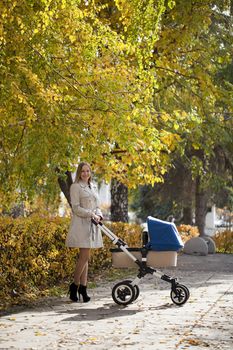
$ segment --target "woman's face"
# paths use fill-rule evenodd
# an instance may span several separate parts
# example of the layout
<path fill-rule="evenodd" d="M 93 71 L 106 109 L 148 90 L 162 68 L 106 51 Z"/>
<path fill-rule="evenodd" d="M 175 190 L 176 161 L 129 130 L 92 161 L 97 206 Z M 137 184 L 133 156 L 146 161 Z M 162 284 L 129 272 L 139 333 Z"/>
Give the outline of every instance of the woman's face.
<path fill-rule="evenodd" d="M 88 181 L 91 176 L 91 173 L 90 168 L 86 165 L 85 164 L 82 168 L 81 173 L 81 180 L 85 182 L 89 182 Z"/>

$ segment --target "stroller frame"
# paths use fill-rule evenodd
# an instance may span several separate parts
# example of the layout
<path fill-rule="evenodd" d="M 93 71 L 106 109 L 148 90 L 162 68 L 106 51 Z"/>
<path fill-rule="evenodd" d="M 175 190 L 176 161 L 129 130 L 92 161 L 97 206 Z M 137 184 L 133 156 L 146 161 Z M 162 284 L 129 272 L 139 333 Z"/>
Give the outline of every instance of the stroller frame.
<path fill-rule="evenodd" d="M 138 265 L 138 272 L 137 276 L 133 281 L 129 280 L 125 280 L 116 284 L 112 289 L 112 297 L 115 303 L 122 305 L 127 305 L 131 303 L 137 299 L 139 295 L 140 291 L 138 286 L 143 278 L 148 274 L 158 277 L 164 281 L 171 284 L 171 290 L 170 295 L 172 302 L 179 306 L 184 305 L 190 296 L 189 289 L 185 286 L 177 282 L 177 278 L 174 278 L 162 273 L 151 267 L 147 265 L 147 257 L 148 249 L 144 246 L 140 249 L 142 256 L 142 261 L 138 260 L 128 249 L 128 245 L 101 222 L 97 222 L 93 218 L 92 221 L 95 225 L 99 227 L 104 234 L 109 237 L 113 244 L 114 244 L 131 259 L 133 260 L 136 265 Z"/>

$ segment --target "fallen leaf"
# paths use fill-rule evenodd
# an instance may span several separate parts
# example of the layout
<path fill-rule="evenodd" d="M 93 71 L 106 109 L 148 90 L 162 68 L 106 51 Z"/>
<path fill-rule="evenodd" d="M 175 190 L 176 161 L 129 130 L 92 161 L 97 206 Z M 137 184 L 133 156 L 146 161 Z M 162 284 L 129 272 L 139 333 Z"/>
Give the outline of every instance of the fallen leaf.
<path fill-rule="evenodd" d="M 35 336 L 46 336 L 46 333 L 41 333 L 43 332 L 36 331 L 35 334 Z"/>

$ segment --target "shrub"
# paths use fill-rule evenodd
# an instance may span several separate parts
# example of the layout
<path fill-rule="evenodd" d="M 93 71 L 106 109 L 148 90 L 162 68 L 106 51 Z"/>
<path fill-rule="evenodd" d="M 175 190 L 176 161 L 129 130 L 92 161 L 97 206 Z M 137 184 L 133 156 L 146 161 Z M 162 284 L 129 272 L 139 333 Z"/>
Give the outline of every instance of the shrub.
<path fill-rule="evenodd" d="M 65 239 L 68 229 L 70 220 L 66 218 L 47 218 L 36 216 L 25 218 L 19 218 L 15 219 L 2 217 L 0 219 L 0 251 L 1 255 L 0 260 L 0 297 L 4 304 L 21 302 L 25 299 L 39 295 L 48 288 L 72 277 L 75 263 L 75 259 L 78 249 L 70 249 L 65 247 Z M 107 225 L 115 234 L 127 242 L 129 246 L 137 246 L 141 245 L 141 226 L 119 223 L 112 223 Z M 91 252 L 90 271 L 94 273 L 102 269 L 111 265 L 111 254 L 108 248 L 114 246 L 109 238 L 104 235 L 104 248 L 100 249 L 93 249 Z"/>
<path fill-rule="evenodd" d="M 217 231 L 213 237 L 212 237 L 215 242 L 217 252 L 224 253 L 233 253 L 233 231 L 227 230 L 226 230 L 222 232 L 221 231 Z"/>
<path fill-rule="evenodd" d="M 194 237 L 195 237 L 199 236 L 199 232 L 197 227 L 189 225 L 182 224 L 177 227 L 177 228 L 179 232 L 183 242 L 184 243 L 188 240 Z"/>

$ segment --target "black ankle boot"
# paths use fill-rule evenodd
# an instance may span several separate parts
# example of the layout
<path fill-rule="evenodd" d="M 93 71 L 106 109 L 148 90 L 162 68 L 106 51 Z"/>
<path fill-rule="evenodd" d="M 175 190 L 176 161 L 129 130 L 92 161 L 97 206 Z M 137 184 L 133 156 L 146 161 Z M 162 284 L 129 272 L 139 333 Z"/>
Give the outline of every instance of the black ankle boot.
<path fill-rule="evenodd" d="M 84 302 L 89 302 L 91 298 L 87 295 L 87 287 L 80 284 L 78 290 L 79 298 L 81 301 L 80 296 L 81 294 L 83 301 Z"/>
<path fill-rule="evenodd" d="M 73 283 L 69 286 L 69 290 L 68 294 L 69 294 L 71 300 L 75 302 L 79 301 L 78 300 L 77 294 L 78 286 L 74 283 Z"/>

